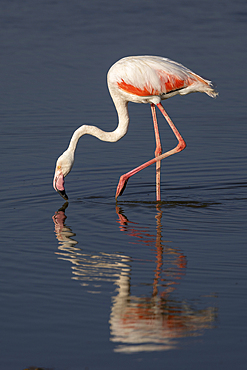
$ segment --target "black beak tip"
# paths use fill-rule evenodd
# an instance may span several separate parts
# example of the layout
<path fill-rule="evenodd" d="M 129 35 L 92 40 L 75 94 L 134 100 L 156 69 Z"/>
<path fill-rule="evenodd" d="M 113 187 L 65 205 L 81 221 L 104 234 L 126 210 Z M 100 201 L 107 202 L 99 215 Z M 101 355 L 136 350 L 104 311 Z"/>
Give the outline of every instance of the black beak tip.
<path fill-rule="evenodd" d="M 64 200 L 68 200 L 68 197 L 65 191 L 66 190 L 59 191 L 61 190 L 57 190 L 57 191 Z"/>

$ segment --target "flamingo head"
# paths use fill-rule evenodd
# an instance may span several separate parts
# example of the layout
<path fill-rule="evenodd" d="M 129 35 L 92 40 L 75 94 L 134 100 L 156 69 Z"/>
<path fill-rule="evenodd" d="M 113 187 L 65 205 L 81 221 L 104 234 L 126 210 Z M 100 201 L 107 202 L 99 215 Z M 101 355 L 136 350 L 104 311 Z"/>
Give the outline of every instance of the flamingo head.
<path fill-rule="evenodd" d="M 66 200 L 68 200 L 68 198 L 65 191 L 64 184 L 64 178 L 68 175 L 72 168 L 74 161 L 74 154 L 67 150 L 57 159 L 53 182 L 53 186 L 56 191 Z"/>

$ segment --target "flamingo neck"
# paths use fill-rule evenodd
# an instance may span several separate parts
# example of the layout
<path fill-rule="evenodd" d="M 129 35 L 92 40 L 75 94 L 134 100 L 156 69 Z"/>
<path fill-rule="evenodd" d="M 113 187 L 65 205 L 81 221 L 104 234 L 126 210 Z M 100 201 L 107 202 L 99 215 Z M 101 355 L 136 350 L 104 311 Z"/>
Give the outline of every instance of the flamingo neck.
<path fill-rule="evenodd" d="M 67 151 L 75 152 L 78 142 L 81 137 L 86 134 L 92 135 L 102 141 L 112 142 L 116 142 L 122 138 L 127 132 L 129 123 L 129 117 L 127 105 L 129 103 L 119 99 L 113 99 L 117 111 L 118 117 L 118 125 L 115 130 L 111 132 L 107 132 L 102 130 L 95 126 L 87 125 L 83 125 L 76 130 L 73 134 L 68 147 Z"/>

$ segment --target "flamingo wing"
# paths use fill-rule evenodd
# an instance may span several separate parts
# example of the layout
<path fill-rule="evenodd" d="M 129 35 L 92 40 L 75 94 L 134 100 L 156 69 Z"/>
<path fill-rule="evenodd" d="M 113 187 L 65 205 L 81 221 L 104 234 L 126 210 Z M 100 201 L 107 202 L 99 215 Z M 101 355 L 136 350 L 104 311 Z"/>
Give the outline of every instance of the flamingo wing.
<path fill-rule="evenodd" d="M 115 83 L 119 89 L 129 94 L 142 97 L 147 96 L 159 96 L 164 99 L 177 94 L 185 95 L 191 92 L 205 92 L 212 97 L 212 92 L 211 81 L 206 80 L 189 70 L 189 69 L 178 63 L 162 57 L 146 56 L 139 56 L 137 57 L 130 57 L 124 58 L 117 62 L 110 70 Z"/>

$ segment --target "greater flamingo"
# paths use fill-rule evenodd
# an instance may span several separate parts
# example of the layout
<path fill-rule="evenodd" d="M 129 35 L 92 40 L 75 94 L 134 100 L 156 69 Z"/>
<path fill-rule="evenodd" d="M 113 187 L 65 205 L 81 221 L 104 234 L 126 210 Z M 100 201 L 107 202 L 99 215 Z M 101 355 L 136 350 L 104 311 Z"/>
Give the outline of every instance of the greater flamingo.
<path fill-rule="evenodd" d="M 64 186 L 64 179 L 70 172 L 74 162 L 74 155 L 79 138 L 86 134 L 94 136 L 103 141 L 111 142 L 115 142 L 121 139 L 127 132 L 129 123 L 128 102 L 143 103 L 150 103 L 153 120 L 156 142 L 155 158 L 152 159 L 120 177 L 116 192 L 116 198 L 122 194 L 129 178 L 141 170 L 156 162 L 156 200 L 160 202 L 160 161 L 164 158 L 181 151 L 187 146 L 182 137 L 161 104 L 161 100 L 174 96 L 178 94 L 183 95 L 194 92 L 203 92 L 212 97 L 216 97 L 217 93 L 213 88 L 211 81 L 205 79 L 196 74 L 182 65 L 166 58 L 154 56 L 134 56 L 130 57 L 126 57 L 116 62 L 109 70 L 107 76 L 108 87 L 118 115 L 118 126 L 113 132 L 106 132 L 94 126 L 83 125 L 76 130 L 73 134 L 67 149 L 58 159 L 56 165 L 53 183 L 54 189 L 66 200 L 68 199 Z M 157 122 L 155 106 L 157 106 L 173 131 L 178 141 L 177 147 L 162 154 L 162 150 Z"/>

